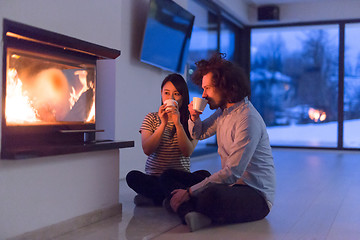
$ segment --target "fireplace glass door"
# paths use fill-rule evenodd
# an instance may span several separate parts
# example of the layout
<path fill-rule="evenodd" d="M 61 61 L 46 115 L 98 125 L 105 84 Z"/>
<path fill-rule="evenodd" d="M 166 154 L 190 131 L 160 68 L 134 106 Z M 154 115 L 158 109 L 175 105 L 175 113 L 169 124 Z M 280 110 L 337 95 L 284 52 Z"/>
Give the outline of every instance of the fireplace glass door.
<path fill-rule="evenodd" d="M 95 123 L 95 91 L 96 67 L 95 63 L 80 61 L 70 58 L 65 58 L 55 54 L 49 55 L 42 53 L 32 52 L 12 48 L 8 48 L 7 51 L 5 117 L 7 126 L 32 125 L 49 125 L 83 123 Z"/>

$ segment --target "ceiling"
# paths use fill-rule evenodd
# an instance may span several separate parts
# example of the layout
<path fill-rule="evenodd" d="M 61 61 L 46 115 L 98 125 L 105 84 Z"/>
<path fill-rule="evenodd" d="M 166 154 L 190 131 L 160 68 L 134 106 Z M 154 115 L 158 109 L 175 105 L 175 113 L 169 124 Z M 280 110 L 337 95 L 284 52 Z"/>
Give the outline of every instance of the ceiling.
<path fill-rule="evenodd" d="M 263 5 L 272 5 L 285 4 L 300 3 L 311 2 L 328 1 L 334 1 L 332 0 L 246 0 L 249 4 L 258 6 Z"/>

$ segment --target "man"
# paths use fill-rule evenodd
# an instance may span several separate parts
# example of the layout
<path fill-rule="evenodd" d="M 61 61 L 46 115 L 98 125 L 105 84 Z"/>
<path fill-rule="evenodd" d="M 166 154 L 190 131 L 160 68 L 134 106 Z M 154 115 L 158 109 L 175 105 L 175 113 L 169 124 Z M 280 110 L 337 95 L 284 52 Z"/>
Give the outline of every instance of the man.
<path fill-rule="evenodd" d="M 221 158 L 222 169 L 185 190 L 179 188 L 172 191 L 170 205 L 189 227 L 191 232 L 214 223 L 236 223 L 253 221 L 262 219 L 267 216 L 274 202 L 275 188 L 275 172 L 273 159 L 265 124 L 262 118 L 249 100 L 251 90 L 249 82 L 241 68 L 224 59 L 222 54 L 216 54 L 210 59 L 197 62 L 197 68 L 193 76 L 192 81 L 203 88 L 203 98 L 207 99 L 210 109 L 216 109 L 213 115 L 203 121 L 199 117 L 200 113 L 195 111 L 192 106 L 192 101 L 189 105 L 190 116 L 189 123 L 189 130 L 193 138 L 201 140 L 217 134 L 218 152 Z M 165 175 L 162 182 L 172 180 Z"/>

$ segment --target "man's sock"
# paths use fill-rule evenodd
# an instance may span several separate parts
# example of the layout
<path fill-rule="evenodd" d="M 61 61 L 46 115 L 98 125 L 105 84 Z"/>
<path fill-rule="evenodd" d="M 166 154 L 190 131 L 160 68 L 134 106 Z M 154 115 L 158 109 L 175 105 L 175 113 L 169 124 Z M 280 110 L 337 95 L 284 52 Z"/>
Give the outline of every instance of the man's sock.
<path fill-rule="evenodd" d="M 202 214 L 198 212 L 190 212 L 185 215 L 185 221 L 189 228 L 191 232 L 193 232 L 211 225 L 211 219 L 203 214 Z"/>

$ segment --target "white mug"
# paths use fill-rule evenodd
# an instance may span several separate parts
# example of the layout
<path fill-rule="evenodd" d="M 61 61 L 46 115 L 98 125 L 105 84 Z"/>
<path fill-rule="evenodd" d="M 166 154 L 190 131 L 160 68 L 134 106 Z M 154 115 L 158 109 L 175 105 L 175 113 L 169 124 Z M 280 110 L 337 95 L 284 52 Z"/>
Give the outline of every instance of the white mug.
<path fill-rule="evenodd" d="M 177 104 L 178 104 L 176 100 L 172 99 L 168 99 L 164 101 L 164 104 L 167 106 L 166 110 L 168 110 L 171 108 L 167 108 L 170 106 L 175 106 L 175 108 Z"/>
<path fill-rule="evenodd" d="M 204 108 L 205 110 L 206 104 L 209 102 L 206 99 L 197 97 L 194 97 L 193 100 L 193 108 L 194 110 L 199 112 L 203 112 Z"/>

